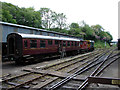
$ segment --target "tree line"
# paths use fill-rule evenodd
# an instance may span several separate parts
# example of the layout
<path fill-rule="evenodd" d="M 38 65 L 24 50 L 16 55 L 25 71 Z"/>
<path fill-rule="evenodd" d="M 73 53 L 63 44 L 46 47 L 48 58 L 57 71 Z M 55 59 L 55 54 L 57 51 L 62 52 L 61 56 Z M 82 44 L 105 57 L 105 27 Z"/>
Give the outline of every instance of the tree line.
<path fill-rule="evenodd" d="M 87 24 L 83 21 L 81 21 L 81 24 L 77 23 L 74 22 L 69 25 L 66 23 L 67 19 L 66 15 L 63 14 L 65 13 L 57 13 L 49 8 L 40 8 L 40 10 L 36 11 L 35 10 L 33 7 L 25 8 L 23 7 L 21 8 L 10 3 L 2 2 L 0 2 L 1 6 L 2 4 L 2 9 L 0 11 L 2 13 L 0 17 L 1 17 L 3 22 L 7 22 L 17 24 L 24 25 L 37 28 L 44 29 L 52 31 L 60 32 L 61 33 L 65 33 L 71 35 L 73 35 L 84 39 L 93 40 L 97 41 L 98 40 L 110 42 L 113 38 L 111 34 L 108 32 L 106 32 L 102 26 L 98 24 L 97 25 L 93 25 L 91 26 Z"/>

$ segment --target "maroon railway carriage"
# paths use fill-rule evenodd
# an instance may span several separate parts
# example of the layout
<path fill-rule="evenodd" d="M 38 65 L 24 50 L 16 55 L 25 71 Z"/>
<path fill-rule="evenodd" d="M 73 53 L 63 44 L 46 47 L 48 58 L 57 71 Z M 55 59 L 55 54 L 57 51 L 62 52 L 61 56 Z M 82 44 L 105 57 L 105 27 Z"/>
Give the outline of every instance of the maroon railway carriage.
<path fill-rule="evenodd" d="M 80 43 L 80 52 L 87 52 L 88 50 L 88 41 L 85 40 L 81 40 Z"/>
<path fill-rule="evenodd" d="M 27 57 L 25 56 L 29 56 L 33 55 L 32 56 L 36 55 L 43 56 L 47 55 L 60 54 L 64 52 L 68 53 L 71 52 L 80 52 L 81 47 L 80 45 L 80 41 L 79 39 L 67 38 L 58 37 L 48 36 L 39 35 L 29 34 L 12 33 L 10 34 L 9 34 L 7 38 L 8 48 L 8 57 L 11 59 L 16 61 L 17 63 L 22 62 L 20 58 Z"/>

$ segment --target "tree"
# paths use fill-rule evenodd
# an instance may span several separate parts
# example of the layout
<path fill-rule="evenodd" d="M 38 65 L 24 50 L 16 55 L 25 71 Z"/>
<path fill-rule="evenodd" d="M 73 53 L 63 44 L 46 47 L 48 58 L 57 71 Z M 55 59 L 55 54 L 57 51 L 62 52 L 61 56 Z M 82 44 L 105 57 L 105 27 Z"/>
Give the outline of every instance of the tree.
<path fill-rule="evenodd" d="M 41 21 L 40 12 L 36 11 L 35 13 L 34 11 L 33 23 L 33 27 L 42 28 Z"/>
<path fill-rule="evenodd" d="M 112 35 L 108 32 L 105 33 L 109 36 L 109 41 L 113 40 L 113 39 Z"/>
<path fill-rule="evenodd" d="M 55 12 L 54 12 L 48 8 L 42 8 L 38 11 L 41 13 L 42 21 L 42 27 L 48 29 L 53 28 L 51 27 L 54 22 L 54 20 Z"/>
<path fill-rule="evenodd" d="M 2 21 L 6 22 L 15 23 L 16 23 L 16 20 L 12 18 L 14 17 L 9 13 L 11 12 L 4 10 L 2 12 Z"/>
<path fill-rule="evenodd" d="M 78 23 L 71 23 L 70 28 L 71 29 L 67 32 L 71 35 L 72 35 L 83 38 L 85 34 L 86 33 L 82 32 L 81 28 L 80 28 Z"/>
<path fill-rule="evenodd" d="M 92 25 L 91 27 L 95 32 L 98 36 L 100 32 L 103 31 L 104 31 L 104 29 L 101 25 L 97 24 L 98 25 Z"/>
<path fill-rule="evenodd" d="M 29 26 L 34 27 L 40 28 L 41 26 L 41 21 L 40 12 L 36 11 L 35 11 L 33 7 L 29 7 L 31 8 L 22 9 L 25 10 L 23 14 L 24 15 L 25 25 Z"/>
<path fill-rule="evenodd" d="M 85 34 L 86 32 L 85 39 L 91 40 L 89 39 L 94 40 L 95 36 L 95 33 L 93 29 L 87 24 L 85 24 L 82 28 L 81 26 L 81 29 Z"/>
<path fill-rule="evenodd" d="M 17 6 L 10 4 L 11 3 L 0 2 L 2 5 L 2 21 L 11 23 L 15 23 L 28 26 L 34 27 L 41 28 L 41 19 L 40 14 L 37 10 L 36 12 L 33 7 L 27 8 L 20 8 Z"/>
<path fill-rule="evenodd" d="M 4 3 L 0 2 L 2 5 L 2 21 L 6 22 L 15 23 L 16 23 L 16 20 L 14 19 L 14 15 L 11 15 L 16 12 L 13 12 L 17 10 L 15 10 L 15 6 L 9 3 L 5 3 L 4 1 Z"/>
<path fill-rule="evenodd" d="M 66 19 L 67 19 L 65 15 L 62 13 L 57 14 L 57 12 L 54 18 L 54 22 L 55 20 L 56 24 L 61 31 L 66 25 Z"/>
<path fill-rule="evenodd" d="M 72 23 L 70 26 L 70 28 L 79 28 L 79 24 L 77 23 Z"/>

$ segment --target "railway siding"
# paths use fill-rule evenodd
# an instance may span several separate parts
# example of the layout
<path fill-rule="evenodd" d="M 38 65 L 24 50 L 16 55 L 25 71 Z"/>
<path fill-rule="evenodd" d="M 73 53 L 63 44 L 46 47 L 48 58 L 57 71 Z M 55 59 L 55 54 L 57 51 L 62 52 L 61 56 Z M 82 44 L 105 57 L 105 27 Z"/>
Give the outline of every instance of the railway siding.
<path fill-rule="evenodd" d="M 25 69 L 24 71 L 36 73 L 43 74 L 45 74 L 58 77 L 62 78 L 66 78 L 66 77 L 71 75 L 71 74 L 57 71 L 54 71 L 42 70 L 37 71 L 32 69 Z M 85 76 L 78 75 L 72 79 L 77 80 L 81 81 L 80 80 L 82 81 L 85 80 Z"/>
<path fill-rule="evenodd" d="M 9 77 L 11 78 L 3 78 L 2 81 L 2 88 L 6 89 L 15 89 L 13 88 L 22 89 L 31 89 L 35 88 L 44 89 L 53 89 L 57 88 L 58 86 L 58 89 L 75 89 L 79 88 L 82 83 L 87 80 L 86 84 L 85 82 L 85 87 L 88 83 L 88 77 L 92 75 L 94 70 L 95 74 L 96 72 L 95 76 L 98 76 L 99 74 L 99 72 L 101 72 L 111 64 L 116 60 L 120 58 L 119 54 L 120 52 L 115 50 L 110 54 L 109 53 L 114 49 L 108 49 L 110 50 L 105 49 L 107 50 L 99 50 L 85 54 L 80 55 L 64 60 L 63 58 L 61 61 L 51 64 L 40 66 L 31 67 L 22 69 L 22 70 L 24 73 L 20 75 Z M 96 73 L 97 68 L 101 66 L 99 65 L 102 65 L 98 72 Z M 101 62 L 106 62 L 102 64 L 101 63 Z M 54 88 L 52 87 L 54 86 L 56 87 Z M 65 82 L 67 81 L 68 79 L 68 82 Z M 102 58 L 101 60 L 99 59 Z M 108 64 L 109 62 L 110 64 Z M 64 79 L 65 81 L 63 81 Z M 58 85 L 56 86 L 54 85 Z M 60 88 L 59 86 L 60 84 Z M 107 61 L 104 61 L 105 60 Z M 91 72 L 88 72 L 89 71 Z"/>
<path fill-rule="evenodd" d="M 51 89 L 55 89 L 63 84 L 68 81 L 72 78 L 74 77 L 74 75 L 70 77 L 69 76 L 67 80 L 67 78 L 62 80 L 59 82 L 55 84 L 48 88 L 51 90 Z M 103 61 L 100 62 L 102 62 L 95 70 L 90 76 L 95 74 L 97 72 L 95 71 L 99 71 L 98 70 L 104 63 L 110 56 L 112 53 L 108 54 L 106 57 L 105 56 Z M 78 87 L 78 89 L 82 89 L 88 84 L 87 79 Z M 65 80 L 65 81 L 64 82 L 64 80 Z M 69 88 L 68 87 L 68 89 L 69 89 Z"/>
<path fill-rule="evenodd" d="M 80 55 L 77 55 L 77 56 L 66 59 L 57 61 L 57 62 L 50 64 L 46 64 L 48 65 L 34 67 L 34 69 L 45 69 L 50 67 L 56 65 L 63 63 L 68 62 L 72 60 L 74 60 L 78 58 L 82 57 L 93 54 L 93 53 L 97 53 L 99 50 L 98 48 L 98 50 L 91 52 Z M 102 51 L 101 49 L 100 51 Z"/>

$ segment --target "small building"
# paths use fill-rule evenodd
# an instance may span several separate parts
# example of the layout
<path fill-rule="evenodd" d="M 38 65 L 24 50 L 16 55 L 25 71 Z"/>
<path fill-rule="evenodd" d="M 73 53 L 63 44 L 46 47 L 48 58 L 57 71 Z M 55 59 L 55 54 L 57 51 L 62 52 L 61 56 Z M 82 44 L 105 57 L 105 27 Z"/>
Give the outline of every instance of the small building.
<path fill-rule="evenodd" d="M 41 29 L 36 28 L 32 27 L 30 27 L 22 25 L 15 24 L 4 22 L 0 22 L 0 28 L 1 30 L 0 31 L 2 31 L 2 41 L 1 39 L 2 43 L 1 41 L 2 45 L 2 53 L 3 55 L 7 53 L 6 49 L 7 47 L 7 35 L 11 33 L 18 33 L 33 34 L 39 35 L 52 36 L 59 37 L 74 38 L 81 39 L 81 38 L 66 34 L 52 31 Z"/>

